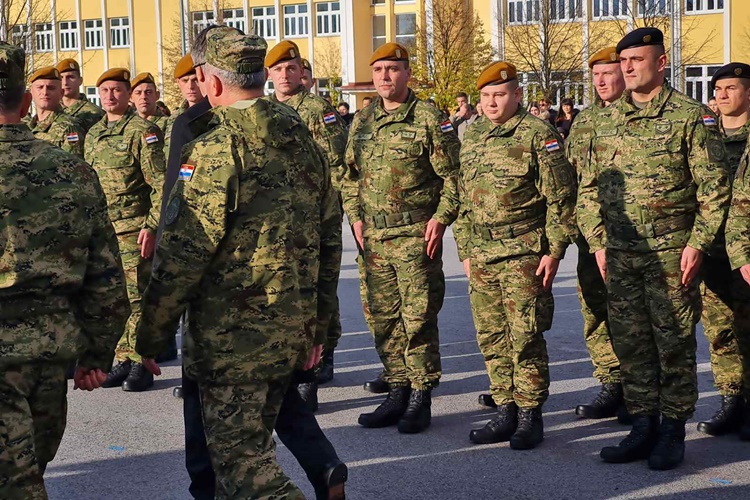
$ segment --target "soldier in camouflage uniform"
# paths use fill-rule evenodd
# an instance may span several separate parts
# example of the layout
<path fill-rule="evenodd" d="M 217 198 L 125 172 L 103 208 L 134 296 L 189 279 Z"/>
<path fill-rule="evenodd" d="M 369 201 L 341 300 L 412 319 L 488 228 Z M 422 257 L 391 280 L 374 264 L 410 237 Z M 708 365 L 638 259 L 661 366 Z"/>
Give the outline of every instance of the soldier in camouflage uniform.
<path fill-rule="evenodd" d="M 0 296 L 0 473 L 0 497 L 4 500 L 47 499 L 43 477 L 47 465 L 54 457 L 64 434 L 67 408 L 65 370 L 68 363 L 79 360 L 74 379 L 75 388 L 90 390 L 100 387 L 112 362 L 112 349 L 124 327 L 129 310 L 116 236 L 107 214 L 106 201 L 95 172 L 80 159 L 36 138 L 21 121 L 30 104 L 30 96 L 24 93 L 24 52 L 19 48 L 0 42 L 0 175 L 3 185 L 0 207 L 3 231 L 0 235 L 0 279 L 3 284 Z"/>
<path fill-rule="evenodd" d="M 160 94 L 157 88 L 153 75 L 147 72 L 136 75 L 131 82 L 131 101 L 137 111 L 138 116 L 153 123 L 163 132 L 166 130 L 167 124 L 169 117 L 158 107 L 157 103 Z"/>
<path fill-rule="evenodd" d="M 364 279 L 370 316 L 369 326 L 375 338 L 376 348 L 385 368 L 390 391 L 386 400 L 372 413 L 360 415 L 359 423 L 366 427 L 381 427 L 398 424 L 399 432 L 410 433 L 421 432 L 431 424 L 431 390 L 438 385 L 441 372 L 437 318 L 443 301 L 445 286 L 442 268 L 442 237 L 446 226 L 454 222 L 457 212 L 458 139 L 449 120 L 435 108 L 419 100 L 407 86 L 410 75 L 408 51 L 397 43 L 387 43 L 374 52 L 370 60 L 374 81 L 380 97 L 356 116 L 352 124 L 345 159 L 351 171 L 344 178 L 342 193 L 344 210 L 353 226 L 358 245 L 364 252 Z"/>
<path fill-rule="evenodd" d="M 742 395 L 750 390 L 750 380 L 747 366 L 750 358 L 744 357 L 739 343 L 750 341 L 750 294 L 739 272 L 733 272 L 725 247 L 723 235 L 721 233 L 703 263 L 704 280 L 701 286 L 703 305 L 702 320 L 705 334 L 709 342 L 711 366 L 715 384 L 722 398 L 722 405 L 711 419 L 698 423 L 698 430 L 709 435 L 721 435 L 738 430 L 742 419 Z M 714 75 L 711 82 L 720 112 L 720 126 L 727 152 L 727 159 L 733 177 L 747 145 L 750 128 L 750 65 L 742 63 L 731 63 L 720 68 Z"/>
<path fill-rule="evenodd" d="M 699 271 L 703 254 L 709 252 L 726 218 L 730 193 L 729 171 L 724 146 L 712 111 L 671 88 L 663 77 L 667 62 L 661 30 L 642 27 L 625 36 L 617 46 L 628 91 L 610 107 L 609 119 L 600 123 L 590 147 L 591 160 L 582 169 L 577 215 L 578 224 L 595 256 L 607 286 L 610 327 L 614 348 L 620 362 L 626 406 L 634 421 L 630 435 L 617 446 L 603 448 L 600 455 L 606 462 L 621 463 L 648 458 L 651 469 L 663 470 L 678 466 L 684 458 L 685 421 L 692 416 L 697 398 L 695 326 L 700 316 Z"/>
<path fill-rule="evenodd" d="M 74 59 L 64 59 L 57 64 L 57 69 L 60 73 L 62 85 L 63 93 L 62 103 L 64 112 L 75 119 L 86 132 L 104 117 L 105 113 L 102 109 L 87 100 L 86 96 L 81 94 L 79 90 L 83 82 L 80 70 L 80 64 Z"/>
<path fill-rule="evenodd" d="M 269 98 L 277 102 L 281 102 L 293 108 L 300 116 L 316 142 L 326 153 L 331 172 L 333 188 L 340 193 L 342 180 L 345 171 L 344 162 L 344 154 L 347 139 L 345 125 L 342 119 L 325 99 L 309 92 L 300 82 L 303 70 L 300 58 L 299 48 L 291 41 L 285 40 L 273 47 L 266 56 L 265 63 L 274 86 L 274 92 Z M 335 295 L 329 298 L 336 306 L 328 332 L 320 368 L 323 384 L 333 379 L 334 350 L 342 334 L 338 297 Z M 308 403 L 313 411 L 317 410 L 317 381 L 314 374 L 309 374 L 310 381 L 299 385 L 300 394 Z M 326 278 L 337 284 L 340 270 L 340 255 L 339 264 L 335 269 L 331 269 L 332 275 Z"/>
<path fill-rule="evenodd" d="M 186 307 L 191 309 L 186 370 L 200 385 L 206 435 L 217 478 L 217 498 L 304 498 L 276 463 L 272 431 L 294 368 L 301 359 L 308 370 L 318 362 L 333 307 L 331 282 L 318 279 L 324 268 L 335 268 L 341 240 L 340 210 L 327 173 L 326 160 L 297 114 L 289 107 L 261 98 L 265 81 L 264 58 L 266 45 L 262 38 L 212 29 L 207 36 L 206 64 L 198 69 L 199 80 L 206 80 L 207 96 L 214 107 L 211 130 L 183 148 L 183 166 L 167 205 L 157 267 L 144 297 L 144 312 L 138 335 L 138 349 L 147 355 L 161 351 Z M 216 94 L 216 80 L 226 92 Z"/>
<path fill-rule="evenodd" d="M 551 287 L 561 259 L 574 234 L 575 175 L 563 152 L 562 140 L 549 124 L 527 113 L 520 104 L 522 96 L 515 67 L 511 64 L 500 61 L 489 65 L 479 76 L 477 84 L 485 116 L 467 129 L 461 148 L 459 184 L 459 213 L 454 228 L 458 252 L 470 283 L 470 297 L 477 338 L 490 380 L 490 390 L 498 409 L 498 416 L 480 429 L 471 431 L 470 438 L 474 443 L 495 443 L 509 440 L 513 449 L 534 449 L 543 439 L 542 406 L 548 397 L 549 381 L 548 356 L 543 332 L 551 327 L 554 305 Z"/>
<path fill-rule="evenodd" d="M 579 231 L 575 241 L 578 248 L 577 276 L 578 280 L 578 294 L 582 309 L 585 342 L 595 368 L 593 376 L 602 384 L 599 393 L 590 404 L 576 406 L 576 414 L 582 417 L 596 419 L 613 417 L 620 411 L 621 417 L 625 416 L 620 370 L 620 365 L 612 345 L 607 316 L 606 287 L 597 266 L 595 258 L 582 234 Z M 619 98 L 625 89 L 625 85 L 615 47 L 601 49 L 588 60 L 598 98 L 595 103 L 578 114 L 566 142 L 567 157 L 574 168 L 580 173 L 584 162 L 588 160 L 588 151 L 591 139 L 601 122 L 607 120 L 607 107 Z"/>
<path fill-rule="evenodd" d="M 114 68 L 101 75 L 97 84 L 107 116 L 88 131 L 85 144 L 85 158 L 97 171 L 108 200 L 110 217 L 117 233 L 132 311 L 126 330 L 116 348 L 116 365 L 109 374 L 105 387 L 122 386 L 123 390 L 138 392 L 153 386 L 153 376 L 143 368 L 141 356 L 135 351 L 135 329 L 140 318 L 141 298 L 149 279 L 156 230 L 158 226 L 161 195 L 164 178 L 165 164 L 162 133 L 155 125 L 137 116 L 135 110 L 128 106 L 130 85 L 129 70 Z"/>
<path fill-rule="evenodd" d="M 28 124 L 35 136 L 83 159 L 83 148 L 85 133 L 83 129 L 75 119 L 63 113 L 61 105 L 62 93 L 60 81 L 60 75 L 57 69 L 51 66 L 41 68 L 32 74 L 29 80 L 31 92 L 37 113 Z"/>

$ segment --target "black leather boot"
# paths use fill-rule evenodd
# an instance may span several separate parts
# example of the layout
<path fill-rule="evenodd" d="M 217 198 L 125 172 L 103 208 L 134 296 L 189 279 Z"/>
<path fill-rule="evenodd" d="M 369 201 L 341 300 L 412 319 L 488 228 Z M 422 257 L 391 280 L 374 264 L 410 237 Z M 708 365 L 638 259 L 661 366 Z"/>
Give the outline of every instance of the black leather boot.
<path fill-rule="evenodd" d="M 744 406 L 743 411 L 743 416 L 742 423 L 740 428 L 739 435 L 740 439 L 744 441 L 750 441 L 750 399 L 747 399 Z"/>
<path fill-rule="evenodd" d="M 598 419 L 611 418 L 616 416 L 619 409 L 623 403 L 623 390 L 621 384 L 618 383 L 614 384 L 603 384 L 599 392 L 590 404 L 578 405 L 575 410 L 575 414 L 583 418 L 594 419 Z"/>
<path fill-rule="evenodd" d="M 480 394 L 478 398 L 478 403 L 480 406 L 492 408 L 497 408 L 497 405 L 491 395 L 492 394 L 488 394 L 484 393 L 485 394 Z"/>
<path fill-rule="evenodd" d="M 333 348 L 329 350 L 324 350 L 317 377 L 317 381 L 319 385 L 325 384 L 329 382 L 333 379 L 334 375 L 334 355 Z"/>
<path fill-rule="evenodd" d="M 316 500 L 345 500 L 345 483 L 348 478 L 348 471 L 347 466 L 342 462 L 326 467 L 326 468 L 318 485 L 315 485 Z"/>
<path fill-rule="evenodd" d="M 177 386 L 175 388 L 174 386 L 172 393 L 174 398 L 183 399 L 183 391 L 182 386 Z"/>
<path fill-rule="evenodd" d="M 649 458 L 648 462 L 649 468 L 656 470 L 670 470 L 678 466 L 684 460 L 685 442 L 685 420 L 678 420 L 666 417 L 662 417 L 658 441 Z"/>
<path fill-rule="evenodd" d="M 424 390 L 412 390 L 406 411 L 398 422 L 398 432 L 407 434 L 419 433 L 425 430 L 430 426 L 431 420 L 431 388 Z"/>
<path fill-rule="evenodd" d="M 150 388 L 154 385 L 154 375 L 145 369 L 141 363 L 132 363 L 130 372 L 122 385 L 122 390 L 129 392 L 143 392 Z"/>
<path fill-rule="evenodd" d="M 131 369 L 132 361 L 128 359 L 114 365 L 108 374 L 106 379 L 102 386 L 102 387 L 107 388 L 122 386 L 124 381 L 128 378 Z"/>
<path fill-rule="evenodd" d="M 472 442 L 478 444 L 487 444 L 508 441 L 516 431 L 518 426 L 518 408 L 514 402 L 509 404 L 501 405 L 497 406 L 498 416 L 491 420 L 480 429 L 471 430 L 469 438 Z"/>
<path fill-rule="evenodd" d="M 518 424 L 517 429 L 510 439 L 510 447 L 517 450 L 525 450 L 534 448 L 540 444 L 543 440 L 543 423 L 541 406 L 534 408 L 520 408 L 518 411 Z"/>
<path fill-rule="evenodd" d="M 307 383 L 298 383 L 297 389 L 302 399 L 308 407 L 312 412 L 316 412 L 319 408 L 318 397 L 318 382 L 309 382 Z"/>
<path fill-rule="evenodd" d="M 600 455 L 603 461 L 610 463 L 625 463 L 648 458 L 656 445 L 659 433 L 659 416 L 636 415 L 632 417 L 633 425 L 630 433 L 616 446 L 609 446 L 602 449 Z"/>
<path fill-rule="evenodd" d="M 365 382 L 363 388 L 367 391 L 375 394 L 388 393 L 389 391 L 389 384 L 385 380 L 385 371 L 381 371 L 377 378 L 369 381 Z"/>
<path fill-rule="evenodd" d="M 385 401 L 373 412 L 360 415 L 358 421 L 360 425 L 369 428 L 379 428 L 389 426 L 396 425 L 404 414 L 407 408 L 411 391 L 410 386 L 401 386 L 391 388 Z"/>
<path fill-rule="evenodd" d="M 719 409 L 709 420 L 699 422 L 697 426 L 697 431 L 714 436 L 718 436 L 737 431 L 740 427 L 742 422 L 742 398 L 738 396 L 722 396 L 722 401 Z"/>

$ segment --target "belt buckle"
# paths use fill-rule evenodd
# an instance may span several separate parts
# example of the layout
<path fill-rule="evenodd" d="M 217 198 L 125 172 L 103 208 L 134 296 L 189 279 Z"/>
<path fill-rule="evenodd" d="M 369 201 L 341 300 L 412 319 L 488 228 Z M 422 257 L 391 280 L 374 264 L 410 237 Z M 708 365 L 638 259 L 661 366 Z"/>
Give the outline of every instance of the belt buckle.
<path fill-rule="evenodd" d="M 645 232 L 644 230 L 644 236 L 647 238 L 655 238 L 656 236 L 656 232 L 653 223 L 648 223 L 644 225 Z"/>
<path fill-rule="evenodd" d="M 373 222 L 376 229 L 382 229 L 387 227 L 386 217 L 383 215 L 375 215 L 377 216 L 373 216 Z"/>

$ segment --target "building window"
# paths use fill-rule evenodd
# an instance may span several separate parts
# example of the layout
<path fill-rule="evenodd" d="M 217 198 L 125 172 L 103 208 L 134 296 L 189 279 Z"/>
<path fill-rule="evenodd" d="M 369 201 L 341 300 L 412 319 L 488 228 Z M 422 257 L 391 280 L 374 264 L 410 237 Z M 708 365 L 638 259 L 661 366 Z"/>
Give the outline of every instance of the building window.
<path fill-rule="evenodd" d="M 28 25 L 22 24 L 24 25 L 13 25 L 11 32 L 11 41 L 13 45 L 20 46 L 27 50 L 29 42 L 29 34 Z"/>
<path fill-rule="evenodd" d="M 550 0 L 550 15 L 552 20 L 558 20 L 575 19 L 581 17 L 582 13 L 582 9 L 581 0 Z M 535 0 L 534 8 L 536 13 L 539 11 L 539 4 L 538 0 Z M 538 13 L 536 15 L 538 19 Z"/>
<path fill-rule="evenodd" d="M 274 87 L 273 82 L 269 77 L 266 81 L 264 88 L 265 95 L 270 95 L 274 93 Z"/>
<path fill-rule="evenodd" d="M 724 0 L 685 0 L 685 11 L 694 13 L 705 12 L 712 12 L 716 11 L 723 10 L 724 6 Z"/>
<path fill-rule="evenodd" d="M 331 35 L 340 34 L 340 2 L 326 2 L 316 4 L 316 15 L 317 35 Z"/>
<path fill-rule="evenodd" d="M 192 20 L 193 34 L 196 38 L 198 34 L 211 24 L 215 24 L 215 19 L 213 11 L 197 11 L 192 13 Z"/>
<path fill-rule="evenodd" d="M 685 70 L 685 90 L 687 95 L 700 102 L 706 104 L 712 95 L 710 84 L 711 78 L 721 66 L 688 66 Z"/>
<path fill-rule="evenodd" d="M 223 10 L 222 15 L 223 23 L 227 25 L 238 29 L 245 32 L 246 24 L 245 26 L 244 9 L 226 9 L 228 10 Z"/>
<path fill-rule="evenodd" d="M 329 86 L 329 79 L 325 78 L 318 78 L 317 81 L 317 95 L 324 97 L 330 97 L 331 93 Z"/>
<path fill-rule="evenodd" d="M 306 4 L 296 4 L 292 5 L 284 5 L 284 37 L 290 37 L 307 36 L 309 32 L 309 18 Z"/>
<path fill-rule="evenodd" d="M 277 28 L 275 7 L 271 6 L 272 7 L 260 7 L 252 9 L 252 15 L 253 29 L 255 34 L 264 38 L 277 38 Z"/>
<path fill-rule="evenodd" d="M 87 99 L 101 108 L 101 102 L 98 91 L 98 87 L 90 86 L 85 88 L 85 94 Z"/>
<path fill-rule="evenodd" d="M 540 5 L 540 0 L 508 0 L 508 20 L 509 24 L 518 24 L 535 21 L 539 21 Z M 550 4 L 550 10 L 557 12 L 557 2 L 563 2 L 566 0 L 549 0 Z M 557 19 L 556 14 L 552 18 Z"/>
<path fill-rule="evenodd" d="M 78 50 L 79 45 L 78 40 L 78 25 L 76 21 L 65 21 L 59 23 L 60 50 Z"/>
<path fill-rule="evenodd" d="M 129 18 L 109 18 L 110 38 L 110 44 L 112 48 L 122 48 L 130 46 L 130 23 Z"/>
<path fill-rule="evenodd" d="M 400 14 L 396 15 L 396 42 L 407 47 L 414 46 L 416 29 L 416 14 L 413 13 L 409 14 Z"/>
<path fill-rule="evenodd" d="M 54 32 L 52 23 L 40 23 L 34 25 L 35 39 L 35 48 L 37 52 L 49 52 L 53 50 Z"/>
<path fill-rule="evenodd" d="M 628 15 L 628 0 L 593 0 L 592 6 L 593 8 L 592 13 L 592 17 L 596 19 L 599 18 L 624 17 Z"/>
<path fill-rule="evenodd" d="M 668 15 L 671 11 L 671 6 L 672 0 L 637 0 L 638 6 L 638 16 L 655 16 Z"/>
<path fill-rule="evenodd" d="M 386 24 L 384 15 L 377 15 L 372 17 L 372 30 L 373 48 L 373 52 L 382 45 L 386 43 Z"/>
<path fill-rule="evenodd" d="M 386 1 L 384 0 L 372 0 L 372 5 L 381 5 L 386 3 Z"/>
<path fill-rule="evenodd" d="M 85 49 L 102 49 L 104 46 L 104 33 L 103 24 L 101 19 L 97 19 L 93 20 L 84 20 L 85 44 Z"/>

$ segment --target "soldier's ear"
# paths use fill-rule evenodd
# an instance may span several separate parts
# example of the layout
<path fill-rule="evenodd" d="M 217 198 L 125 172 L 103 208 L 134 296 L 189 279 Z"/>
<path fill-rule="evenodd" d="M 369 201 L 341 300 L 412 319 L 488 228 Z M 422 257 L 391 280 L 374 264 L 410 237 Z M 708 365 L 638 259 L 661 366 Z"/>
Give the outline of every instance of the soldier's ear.
<path fill-rule="evenodd" d="M 26 91 L 23 96 L 20 109 L 20 117 L 23 118 L 27 116 L 31 105 L 32 100 L 32 96 L 30 92 Z"/>

